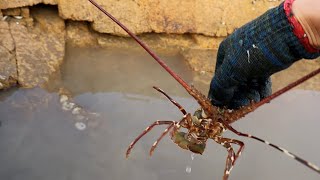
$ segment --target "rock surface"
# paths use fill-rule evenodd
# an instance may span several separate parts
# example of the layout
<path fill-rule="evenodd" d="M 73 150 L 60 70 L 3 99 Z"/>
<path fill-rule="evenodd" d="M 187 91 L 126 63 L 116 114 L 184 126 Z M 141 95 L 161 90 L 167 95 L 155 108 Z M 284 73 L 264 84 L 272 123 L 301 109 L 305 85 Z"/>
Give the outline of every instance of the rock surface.
<path fill-rule="evenodd" d="M 236 0 L 196 0 L 192 1 L 178 0 L 173 1 L 169 0 L 141 0 L 137 1 L 117 0 L 108 0 L 110 1 L 97 0 L 98 3 L 120 20 L 134 32 L 138 34 L 150 32 L 163 33 L 173 33 L 177 34 L 188 33 L 193 33 L 219 37 L 229 34 L 242 25 L 265 12 L 266 10 L 279 4 L 281 0 L 277 1 L 263 0 L 258 1 L 252 0 L 244 0 L 240 1 Z M 126 36 L 126 33 L 86 0 L 60 0 L 58 4 L 60 16 L 64 18 L 79 21 L 91 21 L 94 29 L 99 32 Z"/>
<path fill-rule="evenodd" d="M 10 16 L 5 20 L 0 21 L 0 89 L 8 87 L 17 83 L 24 87 L 34 87 L 46 82 L 53 73 L 59 71 L 59 67 L 63 60 L 65 48 L 65 39 L 70 43 L 81 47 L 90 46 L 100 46 L 105 48 L 142 49 L 132 39 L 127 37 L 126 33 L 86 0 L 1 0 L 0 5 L 0 16 Z M 119 0 L 95 0 L 127 26 L 153 49 L 157 52 L 181 54 L 189 64 L 191 68 L 203 76 L 210 76 L 214 70 L 216 50 L 223 39 L 237 28 L 261 14 L 270 8 L 279 4 L 282 0 L 244 0 L 240 1 L 234 0 L 196 0 L 192 1 L 178 0 L 173 1 L 165 0 L 141 0 L 137 1 Z M 314 67 L 319 67 L 319 61 L 309 61 L 303 64 L 308 72 Z M 30 12 L 28 7 L 40 3 L 57 5 L 58 9 L 39 6 L 32 8 Z M 301 76 L 305 73 L 294 68 L 302 65 L 298 63 L 291 68 L 294 73 L 299 72 Z M 313 83 L 310 87 L 314 89 L 320 86 Z M 22 19 L 13 19 L 16 15 L 24 17 Z M 276 82 L 284 83 L 281 80 Z M 67 23 L 65 27 L 64 19 Z"/>
<path fill-rule="evenodd" d="M 8 88 L 16 84 L 17 74 L 16 63 L 15 59 L 14 46 L 14 42 L 12 37 L 10 33 L 9 24 L 5 21 L 0 21 L 0 89 Z"/>
<path fill-rule="evenodd" d="M 54 72 L 58 71 L 59 67 L 63 60 L 65 39 L 64 22 L 56 13 L 57 12 L 50 8 L 42 8 L 40 9 L 33 9 L 32 16 L 34 17 L 35 25 L 31 28 L 26 26 L 26 22 L 22 20 L 11 20 L 9 24 L 10 24 L 11 33 L 15 43 L 16 60 L 18 75 L 18 83 L 23 87 L 32 87 L 40 85 L 48 80 L 50 75 Z"/>
<path fill-rule="evenodd" d="M 58 0 L 1 0 L 0 3 L 0 9 L 5 9 L 21 7 L 26 6 L 30 6 L 35 5 L 41 3 L 47 4 L 56 5 Z"/>
<path fill-rule="evenodd" d="M 67 42 L 72 44 L 72 45 L 80 47 L 93 46 L 97 46 L 97 36 L 99 36 L 99 34 L 93 31 L 89 28 L 89 24 L 86 22 L 81 22 L 71 21 L 66 23 L 66 40 Z"/>

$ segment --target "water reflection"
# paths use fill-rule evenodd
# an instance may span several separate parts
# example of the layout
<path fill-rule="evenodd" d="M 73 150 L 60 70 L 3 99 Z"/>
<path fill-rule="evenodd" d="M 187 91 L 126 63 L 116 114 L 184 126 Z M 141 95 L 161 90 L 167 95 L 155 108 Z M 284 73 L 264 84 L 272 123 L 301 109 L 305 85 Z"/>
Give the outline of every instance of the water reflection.
<path fill-rule="evenodd" d="M 165 179 L 220 179 L 224 168 L 226 153 L 224 148 L 214 143 L 209 143 L 203 156 L 198 156 L 192 162 L 192 170 L 190 174 L 186 173 L 186 166 L 190 165 L 190 153 L 179 148 L 167 138 L 160 143 L 152 158 L 148 157 L 149 148 L 165 127 L 158 127 L 140 141 L 133 150 L 129 159 L 125 160 L 125 151 L 129 143 L 147 126 L 156 119 L 180 119 L 180 112 L 165 99 L 133 94 L 113 93 L 86 93 L 76 96 L 75 100 L 85 108 L 101 113 L 98 126 L 90 127 L 82 131 L 75 128 L 73 117 L 61 109 L 57 94 L 52 94 L 40 89 L 32 90 L 19 90 L 15 92 L 0 103 L 0 113 L 3 124 L 0 130 L 0 160 L 2 164 L 0 170 L 0 179 L 23 179 L 28 180 L 43 179 Z M 295 90 L 258 110 L 236 124 L 237 129 L 257 135 L 282 146 L 320 165 L 318 153 L 320 146 L 316 139 L 319 135 L 319 112 L 320 92 L 300 91 Z M 291 159 L 259 142 L 237 137 L 246 142 L 246 149 L 233 171 L 231 179 L 320 179 L 317 174 L 295 162 Z M 190 112 L 198 106 L 191 98 L 173 97 L 178 101 Z M 227 136 L 236 137 L 227 133 Z"/>

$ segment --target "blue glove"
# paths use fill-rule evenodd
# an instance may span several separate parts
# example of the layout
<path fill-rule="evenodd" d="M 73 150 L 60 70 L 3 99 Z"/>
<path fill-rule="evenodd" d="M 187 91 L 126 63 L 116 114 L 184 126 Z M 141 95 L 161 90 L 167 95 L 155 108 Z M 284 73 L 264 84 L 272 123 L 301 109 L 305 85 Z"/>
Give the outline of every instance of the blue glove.
<path fill-rule="evenodd" d="M 295 62 L 303 58 L 308 59 L 313 59 L 319 57 L 320 53 L 311 53 L 306 50 L 297 37 L 293 34 L 291 25 L 287 19 L 282 2 L 278 7 L 271 9 L 261 16 L 238 29 L 221 43 L 218 51 L 215 75 L 211 82 L 208 96 L 214 106 L 224 106 L 230 109 L 235 109 L 248 104 L 253 100 L 257 102 L 271 94 L 271 86 L 270 75 L 287 68 Z"/>

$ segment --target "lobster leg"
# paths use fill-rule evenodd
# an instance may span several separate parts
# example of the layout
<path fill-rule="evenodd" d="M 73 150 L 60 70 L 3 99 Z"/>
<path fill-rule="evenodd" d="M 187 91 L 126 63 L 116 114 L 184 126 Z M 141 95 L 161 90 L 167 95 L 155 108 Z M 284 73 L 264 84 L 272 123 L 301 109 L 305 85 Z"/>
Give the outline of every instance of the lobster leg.
<path fill-rule="evenodd" d="M 241 154 L 244 149 L 244 145 L 245 146 L 243 142 L 238 140 L 232 139 L 230 139 L 230 143 L 236 144 L 239 145 L 239 148 L 235 157 L 233 164 L 234 165 L 236 160 L 240 157 Z"/>
<path fill-rule="evenodd" d="M 227 128 L 236 134 L 240 136 L 251 138 L 261 142 L 270 146 L 280 151 L 290 157 L 294 159 L 311 169 L 317 172 L 318 173 L 320 173 L 320 168 L 317 166 L 305 160 L 294 154 L 283 148 L 269 142 L 258 137 L 248 134 L 243 133 L 238 131 L 231 126 L 232 125 L 224 124 Z"/>
<path fill-rule="evenodd" d="M 187 122 L 184 122 L 189 120 L 187 119 L 190 119 L 191 114 L 188 114 L 186 115 L 177 123 L 170 124 L 167 129 L 165 129 L 163 133 L 161 135 L 155 142 L 151 148 L 150 151 L 150 156 L 151 156 L 158 144 L 161 139 L 169 132 L 172 127 L 173 129 L 171 133 L 171 137 L 178 129 L 180 129 L 182 123 L 183 123 L 182 127 L 183 126 L 187 125 Z"/>
<path fill-rule="evenodd" d="M 146 134 L 150 131 L 151 131 L 154 126 L 159 125 L 167 124 L 171 125 L 177 123 L 174 121 L 158 121 L 160 120 L 157 121 L 153 123 L 149 126 L 134 140 L 129 146 L 126 153 L 126 155 L 127 159 L 129 155 L 131 151 L 131 150 L 136 143 L 138 141 Z"/>
<path fill-rule="evenodd" d="M 234 166 L 237 159 L 241 154 L 244 148 L 244 143 L 240 141 L 232 139 L 220 137 L 215 137 L 214 140 L 216 142 L 219 144 L 223 145 L 227 150 L 228 152 L 228 156 L 226 160 L 226 164 L 224 172 L 223 180 L 227 180 L 233 167 Z M 238 149 L 237 154 L 235 154 L 234 149 L 233 149 L 231 144 L 236 144 L 240 146 L 239 151 Z"/>
<path fill-rule="evenodd" d="M 175 124 L 173 122 L 172 124 L 167 127 L 169 128 L 166 128 L 159 138 L 155 141 L 151 148 L 149 153 L 150 155 L 151 157 L 153 153 L 158 144 L 164 136 L 168 133 L 170 129 L 174 127 Z"/>

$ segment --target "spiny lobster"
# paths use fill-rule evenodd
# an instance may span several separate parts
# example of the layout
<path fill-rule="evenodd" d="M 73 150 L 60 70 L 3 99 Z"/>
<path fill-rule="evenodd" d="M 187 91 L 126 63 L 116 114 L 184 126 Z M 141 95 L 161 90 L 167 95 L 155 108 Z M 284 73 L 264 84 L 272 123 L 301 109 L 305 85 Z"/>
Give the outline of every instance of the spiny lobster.
<path fill-rule="evenodd" d="M 132 149 L 137 142 L 154 127 L 158 125 L 168 125 L 168 126 L 152 146 L 150 152 L 151 156 L 160 141 L 164 136 L 170 132 L 171 139 L 180 147 L 184 149 L 189 150 L 195 153 L 202 154 L 205 149 L 207 140 L 212 139 L 226 148 L 228 152 L 224 173 L 223 180 L 227 180 L 234 165 L 244 149 L 244 143 L 238 140 L 226 138 L 222 137 L 222 133 L 227 130 L 229 130 L 238 135 L 254 139 L 266 144 L 280 151 L 320 174 L 320 168 L 313 164 L 288 151 L 287 150 L 262 139 L 252 135 L 240 132 L 233 128 L 230 124 L 245 116 L 247 114 L 253 111 L 262 105 L 268 102 L 310 78 L 320 73 L 320 68 L 307 75 L 282 89 L 274 93 L 268 97 L 257 103 L 252 102 L 250 105 L 242 107 L 237 110 L 229 110 L 225 108 L 220 108 L 212 105 L 210 100 L 194 87 L 189 85 L 169 68 L 153 51 L 134 34 L 113 16 L 105 10 L 93 0 L 88 0 L 96 7 L 116 23 L 124 30 L 138 43 L 169 73 L 172 77 L 180 83 L 193 98 L 197 101 L 201 108 L 195 111 L 193 115 L 187 113 L 185 109 L 162 90 L 157 87 L 153 87 L 167 98 L 176 106 L 177 106 L 183 115 L 183 118 L 179 121 L 156 121 L 149 126 L 130 144 L 126 153 L 126 157 L 128 157 Z M 232 146 L 234 144 L 238 145 L 239 148 L 236 154 Z M 178 130 L 181 128 L 186 128 L 189 132 L 182 132 Z"/>

